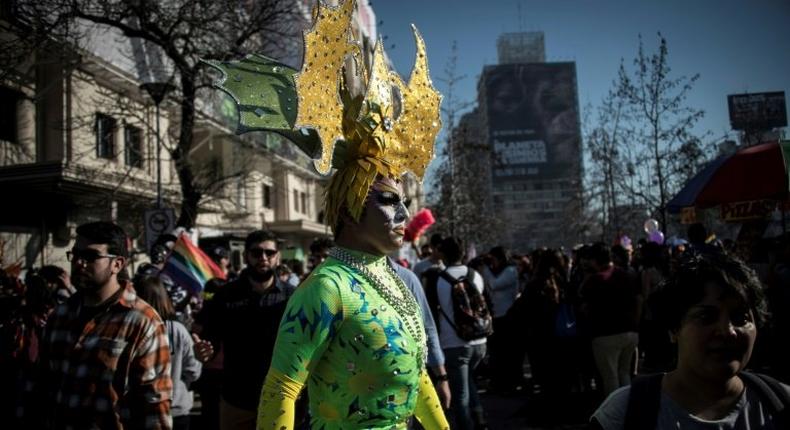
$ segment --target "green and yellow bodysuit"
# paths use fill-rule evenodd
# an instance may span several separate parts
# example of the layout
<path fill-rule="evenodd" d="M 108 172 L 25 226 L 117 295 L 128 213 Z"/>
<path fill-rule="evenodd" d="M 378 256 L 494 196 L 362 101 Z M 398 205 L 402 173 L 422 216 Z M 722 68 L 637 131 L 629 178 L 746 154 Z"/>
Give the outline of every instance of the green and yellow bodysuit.
<path fill-rule="evenodd" d="M 386 258 L 335 247 L 329 258 L 318 267 L 291 297 L 280 325 L 272 362 L 262 391 L 258 413 L 258 429 L 292 429 L 294 424 L 294 407 L 296 398 L 306 381 L 310 400 L 311 428 L 323 430 L 340 429 L 405 429 L 407 421 L 413 414 L 427 430 L 443 430 L 449 428 L 436 393 L 424 367 L 425 337 L 421 314 L 414 298 L 389 266 Z"/>

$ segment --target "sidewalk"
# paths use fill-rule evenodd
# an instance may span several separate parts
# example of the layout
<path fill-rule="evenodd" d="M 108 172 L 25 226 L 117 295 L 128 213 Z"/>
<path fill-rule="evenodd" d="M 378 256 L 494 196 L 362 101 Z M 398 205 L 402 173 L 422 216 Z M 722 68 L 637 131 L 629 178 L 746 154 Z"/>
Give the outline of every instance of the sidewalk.
<path fill-rule="evenodd" d="M 556 401 L 551 404 L 537 395 L 528 395 L 520 393 L 509 395 L 483 393 L 481 390 L 481 397 L 487 417 L 490 430 L 528 429 L 532 430 L 545 429 L 578 430 L 586 428 L 587 421 L 592 411 L 594 402 L 583 394 L 573 393 L 564 398 L 560 401 Z"/>
<path fill-rule="evenodd" d="M 578 430 L 585 429 L 589 418 L 600 403 L 599 394 L 595 392 L 577 392 L 565 394 L 558 398 L 551 399 L 547 396 L 534 391 L 529 382 L 520 390 L 509 393 L 488 392 L 488 379 L 479 375 L 476 381 L 487 418 L 490 430 L 549 430 Z M 524 369 L 524 375 L 526 382 L 531 379 L 529 364 L 525 362 Z"/>

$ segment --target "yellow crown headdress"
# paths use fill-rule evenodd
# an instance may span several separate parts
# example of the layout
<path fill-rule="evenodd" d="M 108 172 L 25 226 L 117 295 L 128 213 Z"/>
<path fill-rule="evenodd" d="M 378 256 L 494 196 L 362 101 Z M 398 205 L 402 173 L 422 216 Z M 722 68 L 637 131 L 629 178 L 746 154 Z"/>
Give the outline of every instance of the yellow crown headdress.
<path fill-rule="evenodd" d="M 260 55 L 251 55 L 240 61 L 206 62 L 221 71 L 222 76 L 215 86 L 229 94 L 237 103 L 239 114 L 238 133 L 259 130 L 275 131 L 290 139 L 314 159 L 315 170 L 326 175 L 334 168 L 338 170 L 331 179 L 326 194 L 326 221 L 331 227 L 335 226 L 341 209 L 345 207 L 354 219 L 359 219 L 370 187 L 378 175 L 399 178 L 408 170 L 421 180 L 432 157 L 435 139 L 441 127 L 440 112 L 441 96 L 432 85 L 429 74 L 424 42 L 416 28 L 412 26 L 417 48 L 416 60 L 408 84 L 387 67 L 381 40 L 376 43 L 371 68 L 362 67 L 361 79 L 365 87 L 364 95 L 353 95 L 344 77 L 344 65 L 349 55 L 359 65 L 359 43 L 353 39 L 350 23 L 356 0 L 346 0 L 336 8 L 319 3 L 313 11 L 314 25 L 304 33 L 304 60 L 301 70 L 297 71 L 276 61 Z"/>

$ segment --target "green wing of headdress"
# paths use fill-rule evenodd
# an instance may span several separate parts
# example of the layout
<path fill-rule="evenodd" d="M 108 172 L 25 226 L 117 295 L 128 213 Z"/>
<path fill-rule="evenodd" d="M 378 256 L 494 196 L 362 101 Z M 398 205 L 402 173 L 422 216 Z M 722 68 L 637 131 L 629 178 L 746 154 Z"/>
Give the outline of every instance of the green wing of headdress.
<path fill-rule="evenodd" d="M 312 159 L 320 155 L 321 147 L 317 132 L 306 128 L 294 130 L 294 124 L 297 116 L 298 104 L 294 79 L 295 69 L 262 55 L 252 54 L 238 61 L 221 61 L 203 60 L 204 63 L 219 71 L 222 75 L 213 85 L 229 95 L 236 104 L 238 112 L 238 123 L 236 133 L 240 134 L 252 131 L 269 131 L 277 133 L 292 141 Z"/>

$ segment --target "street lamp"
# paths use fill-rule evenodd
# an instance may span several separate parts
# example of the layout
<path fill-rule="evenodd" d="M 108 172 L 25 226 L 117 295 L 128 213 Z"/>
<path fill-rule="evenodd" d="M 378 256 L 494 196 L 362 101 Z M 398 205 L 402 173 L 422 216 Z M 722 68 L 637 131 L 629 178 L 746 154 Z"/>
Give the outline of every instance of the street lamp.
<path fill-rule="evenodd" d="M 175 86 L 169 83 L 158 82 L 142 83 L 139 87 L 148 93 L 155 103 L 156 111 L 156 132 L 157 148 L 156 152 L 157 174 L 157 201 L 156 205 L 158 209 L 162 208 L 161 170 L 161 148 L 160 125 L 160 105 L 169 91 L 175 90 Z"/>

